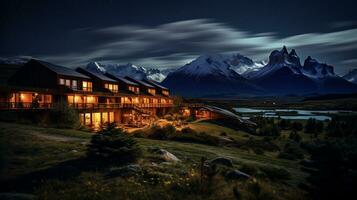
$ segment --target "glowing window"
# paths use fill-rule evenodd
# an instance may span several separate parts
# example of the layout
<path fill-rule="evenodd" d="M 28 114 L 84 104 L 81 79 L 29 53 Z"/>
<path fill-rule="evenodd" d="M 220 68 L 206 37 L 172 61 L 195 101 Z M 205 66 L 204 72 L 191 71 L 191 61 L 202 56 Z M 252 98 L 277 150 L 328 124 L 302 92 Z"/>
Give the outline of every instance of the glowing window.
<path fill-rule="evenodd" d="M 65 85 L 65 80 L 61 78 L 59 80 L 59 84 L 61 85 Z"/>

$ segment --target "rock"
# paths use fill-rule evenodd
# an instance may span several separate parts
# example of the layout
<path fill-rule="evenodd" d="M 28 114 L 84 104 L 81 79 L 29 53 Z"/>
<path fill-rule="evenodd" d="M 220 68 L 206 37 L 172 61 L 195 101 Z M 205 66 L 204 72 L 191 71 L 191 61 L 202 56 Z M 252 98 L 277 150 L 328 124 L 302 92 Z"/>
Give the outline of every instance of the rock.
<path fill-rule="evenodd" d="M 165 150 L 164 149 L 161 155 L 162 158 L 167 162 L 178 162 L 181 160 L 176 157 L 176 156 L 169 152 Z"/>
<path fill-rule="evenodd" d="M 219 158 L 216 158 L 207 162 L 210 164 L 214 164 L 223 165 L 229 167 L 233 167 L 233 164 L 231 159 L 222 157 L 217 157 Z"/>
<path fill-rule="evenodd" d="M 131 164 L 119 168 L 115 168 L 111 169 L 109 173 L 106 176 L 110 178 L 121 176 L 119 177 L 127 177 L 139 175 L 142 171 L 142 169 L 139 165 L 135 164 Z"/>
<path fill-rule="evenodd" d="M 33 195 L 22 193 L 0 193 L 0 199 L 5 200 L 30 200 L 35 199 L 35 196 Z"/>
<path fill-rule="evenodd" d="M 179 159 L 173 154 L 164 149 L 162 149 L 158 147 L 150 147 L 149 146 L 148 151 L 152 153 L 159 154 L 161 158 L 167 162 L 178 162 L 182 160 Z"/>
<path fill-rule="evenodd" d="M 241 179 L 247 179 L 251 178 L 251 176 L 245 173 L 238 170 L 231 170 L 227 172 L 225 176 L 228 179 L 234 180 Z"/>
<path fill-rule="evenodd" d="M 72 150 L 70 151 L 74 153 L 75 153 L 79 152 L 78 151 L 74 149 Z"/>

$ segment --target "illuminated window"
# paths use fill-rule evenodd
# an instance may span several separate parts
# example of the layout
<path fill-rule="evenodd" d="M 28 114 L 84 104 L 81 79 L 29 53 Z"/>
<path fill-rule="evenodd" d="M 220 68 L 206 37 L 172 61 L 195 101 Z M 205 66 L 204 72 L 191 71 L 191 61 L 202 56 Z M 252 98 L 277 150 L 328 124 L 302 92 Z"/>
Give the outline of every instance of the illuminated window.
<path fill-rule="evenodd" d="M 69 87 L 70 87 L 71 83 L 71 80 L 67 80 L 66 78 L 65 83 L 65 85 Z"/>
<path fill-rule="evenodd" d="M 72 80 L 72 87 L 73 89 L 77 89 L 77 80 Z"/>
<path fill-rule="evenodd" d="M 65 85 L 65 80 L 61 78 L 59 80 L 59 84 L 61 85 Z"/>
<path fill-rule="evenodd" d="M 92 91 L 92 82 L 87 81 L 83 81 L 82 84 L 82 90 L 85 91 Z"/>
<path fill-rule="evenodd" d="M 169 92 L 167 90 L 163 90 L 162 93 L 167 96 L 169 96 Z"/>
<path fill-rule="evenodd" d="M 111 91 L 116 93 L 117 91 L 118 93 L 118 85 L 114 84 L 107 84 L 106 82 L 105 87 L 105 88 L 110 90 Z"/>
<path fill-rule="evenodd" d="M 155 95 L 156 94 L 156 90 L 154 89 L 148 89 L 148 93 L 153 94 L 151 95 Z"/>
<path fill-rule="evenodd" d="M 89 113 L 85 113 L 85 118 L 84 122 L 85 120 L 85 125 L 90 125 L 91 123 L 91 114 Z"/>
<path fill-rule="evenodd" d="M 127 87 L 129 88 L 129 90 L 137 94 L 139 93 L 139 88 L 137 87 L 131 86 Z"/>
<path fill-rule="evenodd" d="M 109 112 L 109 121 L 110 123 L 114 122 L 114 112 Z"/>
<path fill-rule="evenodd" d="M 109 122 L 108 117 L 108 113 L 107 112 L 103 112 L 102 115 L 102 123 L 106 123 Z"/>
<path fill-rule="evenodd" d="M 74 96 L 70 95 L 68 96 L 67 97 L 68 103 L 74 103 Z"/>

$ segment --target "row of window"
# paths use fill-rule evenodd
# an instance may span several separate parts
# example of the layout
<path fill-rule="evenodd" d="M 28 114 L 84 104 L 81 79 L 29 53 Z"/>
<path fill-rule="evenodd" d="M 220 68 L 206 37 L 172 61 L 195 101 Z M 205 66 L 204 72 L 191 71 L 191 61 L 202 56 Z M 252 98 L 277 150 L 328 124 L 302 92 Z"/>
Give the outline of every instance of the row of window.
<path fill-rule="evenodd" d="M 172 103 L 172 100 L 162 99 L 164 98 L 158 99 L 155 98 L 150 100 L 150 98 L 129 97 L 121 97 L 120 102 L 123 103 L 128 103 L 137 104 L 141 103 L 148 104 L 150 103 L 157 104 L 160 102 L 161 104 L 165 104 Z M 98 103 L 98 97 L 96 96 L 82 96 L 76 95 L 78 96 L 68 95 L 67 97 L 68 103 L 83 104 L 93 104 Z M 107 103 L 115 103 L 115 99 L 113 99 L 110 101 L 111 99 L 108 99 Z"/>
<path fill-rule="evenodd" d="M 78 90 L 78 82 L 77 80 L 73 80 L 60 78 L 59 80 L 59 84 L 62 85 L 64 85 L 70 88 Z M 82 90 L 85 91 L 93 91 L 93 86 L 92 82 L 88 81 L 82 81 Z M 107 83 L 103 86 L 107 89 L 108 89 L 113 92 L 116 93 L 119 91 L 118 86 L 117 84 L 109 84 Z M 129 86 L 128 89 L 133 92 L 137 94 L 139 94 L 139 87 Z M 149 87 L 148 92 L 153 95 L 157 94 L 155 89 L 150 89 Z M 169 96 L 169 92 L 165 90 L 163 90 L 163 94 L 167 96 Z"/>
<path fill-rule="evenodd" d="M 129 91 L 131 91 L 137 94 L 140 92 L 139 87 L 130 86 L 128 87 Z"/>
<path fill-rule="evenodd" d="M 73 80 L 60 78 L 59 81 L 59 85 L 63 85 L 76 90 L 80 88 L 78 86 L 78 82 L 77 80 Z M 92 91 L 93 87 L 92 82 L 88 81 L 82 81 L 82 90 L 85 91 Z"/>
<path fill-rule="evenodd" d="M 107 84 L 106 82 L 105 87 L 105 88 L 110 90 L 112 92 L 117 93 L 118 91 L 118 85 L 116 84 Z"/>

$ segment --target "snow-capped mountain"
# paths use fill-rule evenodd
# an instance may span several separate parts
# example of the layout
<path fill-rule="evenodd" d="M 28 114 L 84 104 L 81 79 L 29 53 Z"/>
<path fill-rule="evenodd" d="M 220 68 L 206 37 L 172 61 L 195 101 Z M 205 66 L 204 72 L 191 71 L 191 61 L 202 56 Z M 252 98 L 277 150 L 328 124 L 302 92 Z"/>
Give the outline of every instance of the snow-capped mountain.
<path fill-rule="evenodd" d="M 226 55 L 216 54 L 211 54 L 209 55 L 203 55 L 175 71 L 168 74 L 168 75 L 162 83 L 165 86 L 169 87 L 173 93 L 185 96 L 197 97 L 204 96 L 228 95 L 247 94 L 255 94 L 261 92 L 261 89 L 257 86 L 251 83 L 246 79 L 234 71 L 231 67 L 232 66 Z"/>
<path fill-rule="evenodd" d="M 350 82 L 357 84 L 357 68 L 355 69 L 354 69 L 350 71 L 345 75 L 344 74 L 343 78 Z"/>
<path fill-rule="evenodd" d="M 246 74 L 246 77 L 252 80 L 257 84 L 269 91 L 280 94 L 295 94 L 318 93 L 334 93 L 357 92 L 356 87 L 339 76 L 335 75 L 333 67 L 324 63 L 320 63 L 315 59 L 313 59 L 309 56 L 304 62 L 303 67 L 300 62 L 300 59 L 294 49 L 289 53 L 285 46 L 280 50 L 274 50 L 270 55 L 268 64 L 258 71 L 253 72 Z"/>
<path fill-rule="evenodd" d="M 103 73 L 108 72 L 122 77 L 127 76 L 137 79 L 142 79 L 147 78 L 155 81 L 160 82 L 166 77 L 159 69 L 156 69 L 146 68 L 129 63 L 125 65 L 113 64 L 103 64 L 96 62 L 92 62 L 88 64 L 87 64 L 86 68 L 90 70 L 99 71 L 97 72 Z"/>
<path fill-rule="evenodd" d="M 319 63 L 316 59 L 312 59 L 309 55 L 306 59 L 302 68 L 302 73 L 307 76 L 311 78 L 319 79 L 323 78 L 332 77 L 338 76 L 334 74 L 334 68 L 331 66 L 323 63 Z"/>

